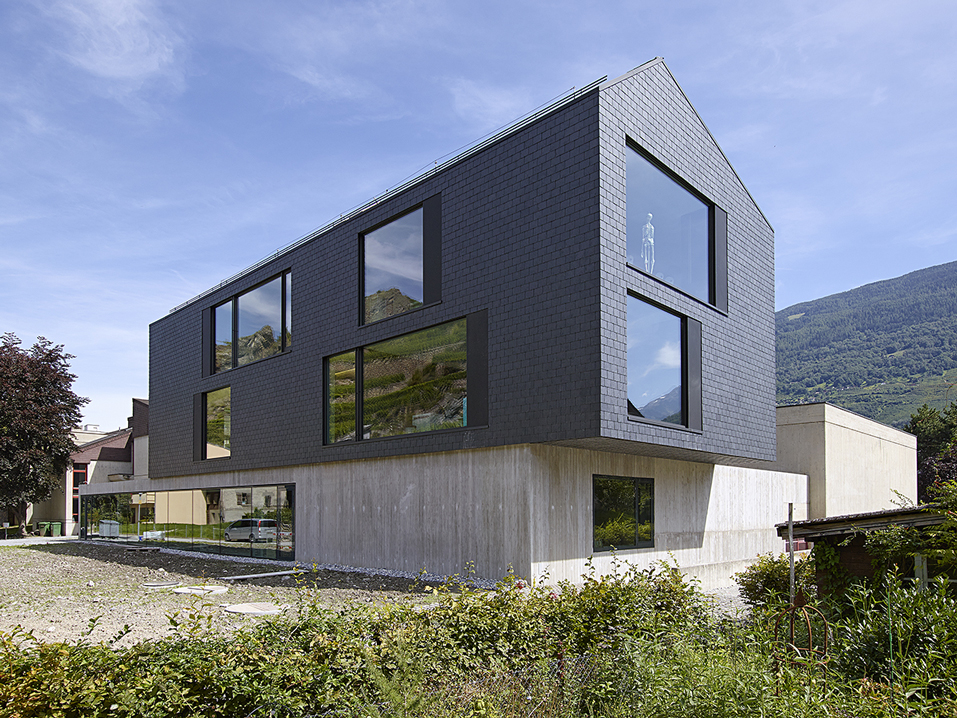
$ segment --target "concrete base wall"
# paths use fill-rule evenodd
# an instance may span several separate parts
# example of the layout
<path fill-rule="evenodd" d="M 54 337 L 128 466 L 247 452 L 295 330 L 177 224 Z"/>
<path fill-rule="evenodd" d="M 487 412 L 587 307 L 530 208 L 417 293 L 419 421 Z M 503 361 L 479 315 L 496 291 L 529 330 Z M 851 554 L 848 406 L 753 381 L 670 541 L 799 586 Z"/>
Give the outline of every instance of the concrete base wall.
<path fill-rule="evenodd" d="M 779 407 L 777 411 L 777 461 L 771 468 L 808 474 L 810 486 L 810 515 L 812 519 L 868 512 L 894 508 L 898 493 L 916 502 L 916 437 L 912 435 L 832 405 L 820 403 L 815 404 Z"/>
<path fill-rule="evenodd" d="M 181 479 L 123 482 L 123 490 L 167 490 L 291 483 L 296 484 L 296 559 L 303 561 L 450 574 L 473 568 L 478 577 L 502 578 L 510 566 L 522 576 L 579 582 L 593 551 L 593 476 L 597 474 L 655 479 L 655 548 L 618 551 L 617 560 L 645 567 L 662 560 L 675 561 L 682 570 L 698 577 L 706 588 L 731 584 L 731 575 L 749 563 L 758 553 L 783 550 L 773 524 L 787 519 L 787 502 L 796 503 L 795 519 L 807 518 L 807 478 L 799 475 L 535 444 L 284 468 L 221 473 Z M 592 561 L 598 573 L 613 571 L 613 554 L 601 551 Z M 99 493 L 92 485 L 82 493 Z"/>

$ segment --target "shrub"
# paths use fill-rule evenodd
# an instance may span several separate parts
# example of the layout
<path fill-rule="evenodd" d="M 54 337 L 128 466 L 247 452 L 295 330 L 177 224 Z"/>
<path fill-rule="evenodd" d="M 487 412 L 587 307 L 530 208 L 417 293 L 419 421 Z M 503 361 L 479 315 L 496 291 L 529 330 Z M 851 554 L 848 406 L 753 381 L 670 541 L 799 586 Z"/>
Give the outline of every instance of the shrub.
<path fill-rule="evenodd" d="M 787 555 L 770 552 L 758 556 L 757 560 L 743 571 L 735 574 L 734 578 L 739 587 L 739 591 L 744 601 L 753 608 L 767 608 L 787 601 L 790 593 L 790 563 Z M 814 562 L 809 558 L 803 558 L 795 561 L 795 578 L 796 588 L 802 591 L 808 599 L 815 595 L 814 582 Z"/>

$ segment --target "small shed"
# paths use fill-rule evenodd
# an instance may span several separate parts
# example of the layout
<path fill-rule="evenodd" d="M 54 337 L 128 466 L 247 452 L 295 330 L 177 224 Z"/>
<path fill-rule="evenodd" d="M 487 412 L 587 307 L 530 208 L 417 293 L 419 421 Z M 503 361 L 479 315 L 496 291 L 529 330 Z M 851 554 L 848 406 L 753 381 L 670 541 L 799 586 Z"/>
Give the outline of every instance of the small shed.
<path fill-rule="evenodd" d="M 809 544 L 826 543 L 834 548 L 839 558 L 839 567 L 855 578 L 871 578 L 875 572 L 874 558 L 865 548 L 866 534 L 894 526 L 916 528 L 924 528 L 940 524 L 945 516 L 934 511 L 934 506 L 926 505 L 799 521 L 793 522 L 793 535 L 795 542 L 804 541 Z M 926 563 L 919 554 L 915 558 L 914 572 L 911 576 L 926 583 L 928 577 Z M 826 592 L 828 586 L 832 586 L 836 576 L 830 576 L 819 569 L 817 577 L 818 590 Z M 788 523 L 776 524 L 777 534 L 787 541 L 788 535 Z"/>

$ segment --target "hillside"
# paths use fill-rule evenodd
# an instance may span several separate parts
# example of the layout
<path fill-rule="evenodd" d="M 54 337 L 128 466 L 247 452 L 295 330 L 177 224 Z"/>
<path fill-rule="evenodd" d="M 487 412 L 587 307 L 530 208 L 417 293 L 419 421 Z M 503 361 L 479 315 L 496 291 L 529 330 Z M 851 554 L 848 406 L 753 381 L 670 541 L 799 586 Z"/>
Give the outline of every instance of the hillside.
<path fill-rule="evenodd" d="M 886 423 L 902 425 L 923 402 L 941 408 L 957 397 L 957 262 L 951 262 L 783 309 L 776 314 L 777 360 L 777 399 L 779 404 L 827 401 Z"/>

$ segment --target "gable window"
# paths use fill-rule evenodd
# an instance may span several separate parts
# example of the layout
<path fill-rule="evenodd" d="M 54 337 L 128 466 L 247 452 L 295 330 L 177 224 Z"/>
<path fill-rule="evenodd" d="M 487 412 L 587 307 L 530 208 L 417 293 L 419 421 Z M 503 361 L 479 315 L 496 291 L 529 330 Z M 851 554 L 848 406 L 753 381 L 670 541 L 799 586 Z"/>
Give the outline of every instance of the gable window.
<path fill-rule="evenodd" d="M 329 357 L 325 362 L 326 381 L 326 444 L 481 425 L 487 423 L 485 348 L 486 317 L 484 312 Z"/>
<path fill-rule="evenodd" d="M 629 146 L 626 150 L 627 156 L 626 221 L 627 261 L 631 266 L 723 311 L 727 311 L 727 215 L 721 209 L 706 201 L 644 154 Z"/>
<path fill-rule="evenodd" d="M 231 390 L 230 386 L 204 394 L 205 412 L 204 441 L 205 446 L 202 458 L 207 459 L 229 457 L 231 452 Z"/>
<path fill-rule="evenodd" d="M 212 312 L 213 359 L 212 363 L 213 373 L 224 371 L 260 360 L 288 350 L 291 346 L 291 272 L 286 272 L 215 307 Z"/>
<path fill-rule="evenodd" d="M 440 300 L 440 236 L 441 222 L 439 196 L 428 199 L 420 206 L 375 228 L 361 234 L 362 274 L 361 278 L 362 292 L 361 322 L 370 323 L 406 312 Z"/>
<path fill-rule="evenodd" d="M 701 430 L 701 324 L 695 320 L 673 314 L 642 299 L 628 295 L 627 403 L 629 416 Z"/>
<path fill-rule="evenodd" d="M 593 550 L 598 551 L 650 547 L 654 547 L 654 480 L 649 478 L 633 478 L 595 475 L 593 479 Z"/>

